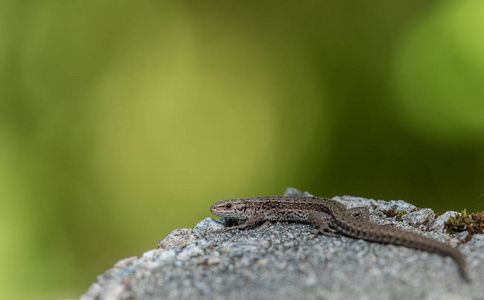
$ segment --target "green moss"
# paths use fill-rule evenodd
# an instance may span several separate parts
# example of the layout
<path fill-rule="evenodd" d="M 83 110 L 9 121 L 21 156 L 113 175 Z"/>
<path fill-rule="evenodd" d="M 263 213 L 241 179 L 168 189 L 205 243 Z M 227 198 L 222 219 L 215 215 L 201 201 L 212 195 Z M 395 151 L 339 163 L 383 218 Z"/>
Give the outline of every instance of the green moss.
<path fill-rule="evenodd" d="M 410 212 L 404 211 L 399 211 L 397 212 L 393 206 L 392 208 L 388 210 L 382 211 L 387 217 L 392 218 L 396 217 L 395 220 L 398 221 L 403 221 L 402 216 L 403 216 Z M 422 209 L 418 207 L 410 211 L 411 212 L 417 211 Z"/>
<path fill-rule="evenodd" d="M 472 213 L 468 214 L 464 208 L 460 216 L 452 217 L 445 223 L 445 228 L 449 233 L 453 234 L 458 233 L 464 231 L 469 231 L 468 239 L 470 239 L 474 233 L 475 234 L 484 233 L 484 211 L 479 213 Z"/>

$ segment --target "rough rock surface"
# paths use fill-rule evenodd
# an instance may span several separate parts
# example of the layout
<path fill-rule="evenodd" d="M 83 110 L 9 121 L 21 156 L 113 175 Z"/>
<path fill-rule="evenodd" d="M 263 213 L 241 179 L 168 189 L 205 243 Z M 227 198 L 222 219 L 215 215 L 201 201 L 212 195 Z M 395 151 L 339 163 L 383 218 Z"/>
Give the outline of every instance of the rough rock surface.
<path fill-rule="evenodd" d="M 484 235 L 474 235 L 471 241 L 465 244 L 458 238 L 453 238 L 453 245 L 457 246 L 468 262 L 467 270 L 472 282 L 468 285 L 460 278 L 455 263 L 450 259 L 434 254 L 398 246 L 373 243 L 342 236 L 338 238 L 313 234 L 311 225 L 292 223 L 266 223 L 257 228 L 241 231 L 215 232 L 225 227 L 213 218 L 206 218 L 193 229 L 177 229 L 159 243 L 160 249 L 149 250 L 140 258 L 132 257 L 121 260 L 111 269 L 100 275 L 80 300 L 97 299 L 440 299 L 484 299 Z M 345 196 L 332 198 L 350 207 L 369 207 L 371 222 L 414 232 L 449 244 L 450 236 L 442 232 L 443 220 L 454 213 L 435 219 L 435 214 L 429 208 L 404 215 L 403 222 L 396 221 L 396 217 L 389 218 L 382 212 L 390 210 L 410 212 L 416 207 L 403 201 L 386 201 Z M 300 195 L 299 190 L 289 188 L 285 195 Z"/>

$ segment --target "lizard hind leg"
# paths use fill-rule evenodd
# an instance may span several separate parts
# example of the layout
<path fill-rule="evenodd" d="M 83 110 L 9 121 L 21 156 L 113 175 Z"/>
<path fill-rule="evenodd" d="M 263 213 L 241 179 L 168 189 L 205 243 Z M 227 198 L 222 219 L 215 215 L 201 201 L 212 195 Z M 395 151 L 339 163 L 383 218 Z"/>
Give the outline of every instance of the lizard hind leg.
<path fill-rule="evenodd" d="M 332 219 L 331 215 L 321 212 L 314 212 L 309 214 L 309 220 L 312 225 L 316 227 L 317 232 L 315 233 L 320 233 L 323 235 L 333 237 L 340 237 L 336 230 L 332 229 L 330 226 Z"/>

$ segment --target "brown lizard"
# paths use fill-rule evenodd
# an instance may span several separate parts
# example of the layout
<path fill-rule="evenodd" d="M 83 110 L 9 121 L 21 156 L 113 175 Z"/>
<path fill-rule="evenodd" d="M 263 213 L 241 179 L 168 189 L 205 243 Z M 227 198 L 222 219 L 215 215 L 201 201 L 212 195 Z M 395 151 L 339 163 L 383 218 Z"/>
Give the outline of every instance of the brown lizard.
<path fill-rule="evenodd" d="M 347 236 L 374 242 L 393 244 L 426 251 L 450 257 L 456 262 L 460 274 L 465 281 L 470 281 L 465 269 L 467 264 L 459 251 L 446 244 L 422 236 L 417 234 L 368 222 L 369 212 L 367 208 L 358 208 L 348 209 L 341 203 L 331 199 L 319 197 L 307 197 L 268 196 L 251 198 L 222 200 L 212 206 L 210 210 L 215 216 L 228 217 L 232 219 L 245 221 L 244 224 L 228 227 L 224 230 L 244 229 L 256 226 L 266 221 L 284 221 L 304 223 L 309 223 L 317 227 L 319 232 L 328 235 L 329 228 Z M 353 216 L 359 214 L 359 219 Z"/>

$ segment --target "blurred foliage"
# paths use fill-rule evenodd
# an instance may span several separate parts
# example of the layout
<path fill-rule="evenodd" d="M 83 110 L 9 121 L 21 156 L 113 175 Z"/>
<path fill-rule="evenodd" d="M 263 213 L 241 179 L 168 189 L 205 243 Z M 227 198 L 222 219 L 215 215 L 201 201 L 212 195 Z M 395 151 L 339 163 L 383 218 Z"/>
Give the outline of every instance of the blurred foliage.
<path fill-rule="evenodd" d="M 446 1 L 353 1 L 255 2 L 251 1 L 171 2 L 148 0 L 27 1 L 1 0 L 0 5 L 0 196 L 2 207 L 0 213 L 1 247 L 0 298 L 78 297 L 97 276 L 121 258 L 144 253 L 175 228 L 191 227 L 209 214 L 208 207 L 219 199 L 279 194 L 289 185 L 323 196 L 352 195 L 386 199 L 403 199 L 422 207 L 433 207 L 438 213 L 449 209 L 483 211 L 484 175 L 484 38 L 483 3 L 476 0 Z"/>

